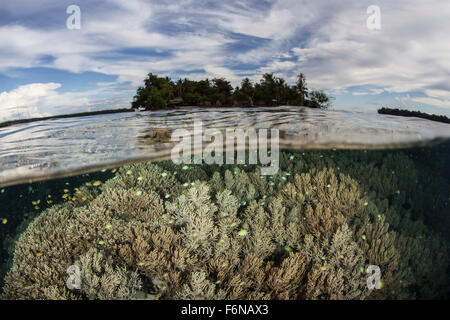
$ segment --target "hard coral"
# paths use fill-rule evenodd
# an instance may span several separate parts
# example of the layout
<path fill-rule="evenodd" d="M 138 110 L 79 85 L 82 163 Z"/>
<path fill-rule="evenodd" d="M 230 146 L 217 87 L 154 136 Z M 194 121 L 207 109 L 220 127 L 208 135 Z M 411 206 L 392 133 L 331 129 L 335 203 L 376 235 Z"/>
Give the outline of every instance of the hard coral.
<path fill-rule="evenodd" d="M 309 151 L 305 152 L 281 152 L 281 172 L 271 177 L 260 176 L 257 167 L 217 166 L 213 169 L 163 163 L 144 163 L 129 165 L 119 169 L 115 177 L 103 184 L 100 193 L 84 190 L 85 200 L 64 202 L 45 210 L 25 230 L 15 245 L 13 265 L 6 277 L 2 299 L 133 299 L 143 295 L 166 299 L 350 299 L 433 298 L 446 296 L 448 259 L 446 247 L 435 232 L 410 216 L 430 201 L 422 197 L 412 198 L 415 180 L 422 176 L 415 171 L 415 164 L 402 153 L 385 157 L 379 151 L 372 154 L 360 151 Z M 378 265 L 381 270 L 382 286 L 381 290 L 368 290 L 366 270 L 369 265 Z M 81 289 L 70 289 L 65 285 L 69 275 L 66 269 L 74 264 L 80 267 Z M 397 165 L 398 160 L 407 165 Z"/>

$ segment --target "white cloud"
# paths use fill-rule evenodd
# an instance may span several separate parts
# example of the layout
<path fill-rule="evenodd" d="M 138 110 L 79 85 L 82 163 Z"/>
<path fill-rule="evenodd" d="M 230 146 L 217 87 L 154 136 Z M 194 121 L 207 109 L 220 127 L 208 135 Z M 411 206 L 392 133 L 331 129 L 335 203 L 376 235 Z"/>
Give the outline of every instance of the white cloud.
<path fill-rule="evenodd" d="M 383 89 L 369 89 L 369 91 L 355 91 L 351 93 L 352 95 L 356 96 L 373 95 L 377 95 L 382 93 L 386 91 Z"/>
<path fill-rule="evenodd" d="M 118 76 L 118 82 L 130 81 L 133 86 L 138 86 L 149 71 L 163 75 L 173 75 L 175 70 L 194 78 L 217 76 L 227 77 L 236 85 L 239 79 L 236 75 L 242 71 L 228 66 L 244 64 L 261 65 L 255 70 L 245 70 L 253 80 L 264 72 L 275 72 L 292 83 L 298 71 L 305 73 L 311 87 L 342 93 L 354 86 L 376 87 L 381 89 L 362 89 L 370 96 L 384 92 L 403 95 L 410 92 L 423 93 L 425 97 L 411 99 L 418 102 L 430 104 L 443 108 L 449 108 L 450 43 L 448 39 L 450 8 L 447 1 L 437 0 L 379 0 L 377 4 L 381 9 L 381 31 L 374 31 L 366 29 L 367 7 L 373 3 L 359 0 L 340 2 L 328 0 L 319 1 L 291 0 L 220 2 L 196 1 L 171 1 L 109 0 L 96 9 L 87 1 L 79 0 L 82 13 L 82 30 L 66 30 L 65 25 L 44 29 L 12 23 L 0 27 L 0 72 L 8 72 L 12 68 L 34 67 L 41 56 L 50 55 L 56 58 L 46 66 L 76 72 L 92 71 Z M 158 51 L 170 51 L 171 55 L 164 57 L 144 56 L 121 59 L 104 59 L 104 55 L 113 54 L 122 48 L 151 47 Z M 266 39 L 260 47 L 244 52 L 225 51 L 225 45 L 233 43 L 232 32 Z M 12 15 L 30 14 L 39 9 L 32 0 L 19 0 L 8 3 L 4 8 Z M 54 1 L 43 1 L 39 10 L 55 7 Z M 58 90 L 49 88 L 50 97 L 40 102 L 54 104 L 51 97 Z M 206 70 L 191 74 L 191 70 Z M 354 92 L 355 97 L 363 92 Z"/>
<path fill-rule="evenodd" d="M 56 95 L 55 90 L 61 86 L 59 83 L 36 83 L 18 87 L 18 88 L 9 92 L 0 92 L 0 121 L 4 121 L 13 118 L 38 117 L 47 115 L 45 111 L 39 110 L 38 105 L 43 103 L 48 104 L 52 104 L 52 97 Z"/>
<path fill-rule="evenodd" d="M 450 100 L 445 100 L 441 98 L 421 97 L 416 97 L 411 99 L 412 101 L 422 103 L 436 106 L 441 108 L 450 109 Z"/>
<path fill-rule="evenodd" d="M 0 122 L 14 119 L 18 119 L 34 117 L 40 117 L 75 112 L 81 112 L 97 110 L 101 107 L 111 109 L 122 107 L 129 107 L 129 99 L 121 96 L 114 84 L 111 84 L 95 90 L 80 92 L 69 92 L 61 93 L 57 90 L 62 87 L 60 83 L 34 83 L 21 86 L 13 90 L 0 93 Z M 106 93 L 107 98 L 97 100 L 96 97 Z"/>
<path fill-rule="evenodd" d="M 450 42 L 443 40 L 448 37 L 446 30 L 450 27 L 450 6 L 444 1 L 379 1 L 382 17 L 382 29 L 378 31 L 368 30 L 365 26 L 365 3 L 361 2 L 353 6 L 347 6 L 336 11 L 331 20 L 324 19 L 324 12 L 316 19 L 324 21 L 304 48 L 293 48 L 293 53 L 298 56 L 298 66 L 309 76 L 311 83 L 322 87 L 335 89 L 366 85 L 381 87 L 388 93 L 422 92 L 426 94 L 434 93 L 433 99 L 419 98 L 422 102 L 431 103 L 444 108 L 448 102 L 448 90 L 429 90 L 429 88 L 440 87 L 443 83 L 447 84 L 450 73 Z"/>

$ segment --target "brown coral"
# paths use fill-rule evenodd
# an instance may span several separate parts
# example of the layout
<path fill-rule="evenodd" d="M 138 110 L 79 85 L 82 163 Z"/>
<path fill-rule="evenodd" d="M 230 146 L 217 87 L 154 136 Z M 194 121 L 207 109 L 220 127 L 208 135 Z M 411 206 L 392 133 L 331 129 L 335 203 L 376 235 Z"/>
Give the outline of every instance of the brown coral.
<path fill-rule="evenodd" d="M 187 171 L 172 164 L 141 163 L 124 167 L 100 188 L 101 192 L 80 187 L 82 198 L 47 209 L 31 223 L 19 239 L 15 248 L 13 266 L 7 276 L 2 299 L 122 299 L 139 298 L 138 294 L 167 299 L 307 299 L 430 298 L 446 295 L 447 249 L 440 239 L 421 222 L 412 220 L 410 209 L 402 207 L 412 190 L 412 179 L 401 179 L 409 171 L 395 165 L 395 174 L 388 170 L 403 156 L 383 158 L 379 153 L 374 156 L 374 163 L 355 165 L 348 157 L 369 161 L 369 156 L 359 152 L 337 153 L 331 152 L 294 153 L 296 161 L 291 161 L 291 156 L 282 153 L 282 172 L 272 177 L 260 176 L 258 169 L 233 166 L 215 167 L 214 172 L 198 166 L 188 166 Z M 381 267 L 383 285 L 381 290 L 371 291 L 367 288 L 365 270 L 369 264 Z M 72 290 L 66 287 L 67 267 L 79 264 L 82 272 L 82 290 Z M 370 187 L 368 181 L 374 173 L 382 176 Z M 391 195 L 398 188 L 405 190 L 404 194 Z"/>

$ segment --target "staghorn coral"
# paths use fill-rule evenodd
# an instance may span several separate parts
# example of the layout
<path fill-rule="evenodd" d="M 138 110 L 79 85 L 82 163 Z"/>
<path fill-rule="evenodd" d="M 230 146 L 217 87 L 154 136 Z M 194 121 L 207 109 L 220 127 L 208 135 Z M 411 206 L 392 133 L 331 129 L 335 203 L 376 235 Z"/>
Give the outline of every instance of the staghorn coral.
<path fill-rule="evenodd" d="M 287 208 L 283 211 L 289 212 L 289 217 L 285 217 L 291 222 L 287 229 L 293 233 L 294 229 L 292 220 L 299 221 L 299 225 L 302 233 L 312 234 L 317 235 L 335 232 L 339 226 L 343 225 L 347 219 L 359 214 L 363 205 L 363 201 L 360 197 L 358 186 L 354 180 L 341 174 L 337 177 L 331 169 L 325 169 L 321 171 L 313 170 L 308 173 L 295 176 L 293 183 L 288 183 L 280 189 L 279 196 Z M 278 230 L 283 230 L 286 223 L 278 221 L 273 222 L 279 227 Z M 276 209 L 272 208 L 272 213 Z"/>
<path fill-rule="evenodd" d="M 238 217 L 238 212 L 240 205 L 236 197 L 232 195 L 231 191 L 225 189 L 225 190 L 216 194 L 216 201 L 218 209 L 215 222 L 218 232 L 218 240 L 215 245 L 214 250 L 215 256 L 220 256 L 225 250 L 230 250 L 238 254 L 241 250 L 242 244 L 240 240 L 236 235 L 236 226 L 240 224 L 240 220 Z"/>
<path fill-rule="evenodd" d="M 108 213 L 114 216 L 121 216 L 122 219 L 129 221 L 137 221 L 146 222 L 157 225 L 163 223 L 164 207 L 162 200 L 157 193 L 151 190 L 148 193 L 146 192 L 122 189 L 118 188 L 104 188 L 103 193 L 91 203 L 91 208 L 98 210 L 102 210 L 106 209 Z M 111 201 L 111 199 L 115 199 L 115 201 Z"/>
<path fill-rule="evenodd" d="M 146 208 L 162 209 L 158 207 L 160 199 L 156 197 L 152 198 L 147 195 L 142 195 L 148 200 L 154 201 L 154 205 L 150 202 L 129 201 L 130 195 L 120 191 L 105 191 L 104 195 L 115 195 L 111 198 L 100 196 L 85 206 L 78 207 L 70 201 L 62 205 L 58 205 L 46 210 L 37 218 L 33 221 L 19 239 L 15 249 L 13 266 L 6 277 L 6 283 L 4 287 L 4 298 L 29 299 L 63 299 L 67 297 L 74 297 L 81 298 L 80 294 L 69 291 L 65 284 L 68 277 L 67 268 L 79 260 L 82 255 L 92 248 L 98 247 L 113 253 L 113 258 L 117 259 L 116 253 L 126 244 L 122 235 L 139 222 L 138 220 L 126 221 L 130 217 L 138 217 Z M 149 219 L 149 227 L 155 224 Z M 125 205 L 119 210 L 114 210 L 120 208 L 120 204 Z M 156 210 L 155 215 L 161 213 Z M 151 214 L 146 217 L 151 218 Z"/>
<path fill-rule="evenodd" d="M 81 292 L 90 299 L 110 300 L 112 299 L 119 300 L 129 299 L 133 298 L 142 286 L 138 273 L 134 271 L 129 271 L 125 266 L 119 267 L 114 266 L 113 258 L 101 250 L 92 248 L 81 256 L 79 261 L 81 272 Z"/>
<path fill-rule="evenodd" d="M 218 172 L 214 173 L 210 182 L 213 191 L 216 192 L 222 191 L 225 189 L 230 190 L 240 203 L 244 204 L 251 200 L 261 198 L 264 196 L 268 196 L 274 192 L 275 181 L 266 182 L 266 177 L 260 175 L 259 168 L 251 172 L 247 172 L 240 169 L 236 166 L 231 170 L 226 170 L 222 175 Z M 273 180 L 273 176 L 268 178 Z"/>
<path fill-rule="evenodd" d="M 119 250 L 119 259 L 129 266 L 137 269 L 139 274 L 143 275 L 147 281 L 147 288 L 158 297 L 173 297 L 176 293 L 183 279 L 192 271 L 199 266 L 199 259 L 195 256 L 191 255 L 187 249 L 183 247 L 182 241 L 172 228 L 163 226 L 150 231 L 141 224 L 135 226 L 127 231 L 125 235 L 126 243 Z"/>
<path fill-rule="evenodd" d="M 364 265 L 364 259 L 363 252 L 353 240 L 350 228 L 345 223 L 331 237 L 323 239 L 323 236 L 319 238 L 309 235 L 305 236 L 302 247 L 310 256 L 312 264 L 311 270 L 307 276 L 307 284 L 303 292 L 304 299 L 364 299 L 368 294 L 368 290 L 366 286 L 366 276 L 361 270 L 361 266 Z"/>
<path fill-rule="evenodd" d="M 203 257 L 211 257 L 212 253 L 213 243 L 217 242 L 218 233 L 217 229 L 214 225 L 214 217 L 217 211 L 217 207 L 210 201 L 209 188 L 205 183 L 199 183 L 187 191 L 186 195 L 184 194 L 179 197 L 173 202 L 167 203 L 166 208 L 170 218 L 174 219 L 174 224 L 180 228 L 180 232 L 183 239 L 184 246 L 190 250 L 197 250 Z"/>
<path fill-rule="evenodd" d="M 242 229 L 247 231 L 250 234 L 243 239 L 242 248 L 242 252 L 245 254 L 252 253 L 255 255 L 264 259 L 271 255 L 276 250 L 276 244 L 274 240 L 270 223 L 270 216 L 266 211 L 262 202 L 257 203 L 254 199 L 244 211 L 242 216 L 243 220 Z"/>
<path fill-rule="evenodd" d="M 247 254 L 241 259 L 231 252 L 227 252 L 220 258 L 212 259 L 209 264 L 209 270 L 211 279 L 215 281 L 216 287 L 216 292 L 222 297 L 225 292 L 225 299 L 294 299 L 298 297 L 298 287 L 300 286 L 306 272 L 308 263 L 303 253 L 291 253 L 277 268 L 272 261 L 266 264 L 262 259 L 252 254 Z"/>
<path fill-rule="evenodd" d="M 422 196 L 413 197 L 415 179 L 421 179 L 414 164 L 402 153 L 386 157 L 382 152 L 367 153 L 362 151 L 310 151 L 306 152 L 281 152 L 281 171 L 273 177 L 260 177 L 258 167 L 229 165 L 206 167 L 189 165 L 186 170 L 168 162 L 134 164 L 118 169 L 116 176 L 97 189 L 80 187 L 77 199 L 58 204 L 46 210 L 32 222 L 18 240 L 15 248 L 13 265 L 5 279 L 3 299 L 137 299 L 141 296 L 162 299 L 352 299 L 433 298 L 446 296 L 448 259 L 447 248 L 439 236 L 422 223 L 411 218 L 423 205 L 431 203 Z M 381 266 L 383 289 L 370 291 L 367 287 L 365 270 L 369 264 Z M 68 276 L 67 267 L 74 264 L 81 265 L 84 271 L 81 290 L 69 290 L 65 285 Z M 395 161 L 406 162 L 405 169 Z"/>
<path fill-rule="evenodd" d="M 11 269 L 6 276 L 5 280 L 4 291 L 2 298 L 7 299 L 61 299 L 74 298 L 70 291 L 65 288 L 65 279 L 60 275 L 65 275 L 67 267 L 72 264 L 74 251 L 70 250 L 66 250 L 72 245 L 72 240 L 70 234 L 66 233 L 66 227 L 72 217 L 71 205 L 65 206 L 55 206 L 46 210 L 31 223 L 16 243 L 14 254 L 13 265 Z"/>
<path fill-rule="evenodd" d="M 132 164 L 119 168 L 119 169 L 115 177 L 107 181 L 103 186 L 103 188 L 120 188 L 128 190 L 131 189 L 136 191 L 154 191 L 164 198 L 175 197 L 181 193 L 182 189 L 177 180 L 174 173 L 165 171 L 164 169 L 157 165 L 152 163 L 141 163 L 139 164 Z"/>
<path fill-rule="evenodd" d="M 361 209 L 363 202 L 360 198 L 358 184 L 352 179 L 342 174 L 337 177 L 332 169 L 325 169 L 320 171 L 313 169 L 310 172 L 296 176 L 293 183 L 288 183 L 281 193 L 281 196 L 289 203 L 301 205 L 305 202 L 312 204 L 320 203 L 322 206 L 327 207 L 336 211 L 347 217 L 353 216 Z"/>
<path fill-rule="evenodd" d="M 226 293 L 221 289 L 216 292 L 216 284 L 206 278 L 206 273 L 202 270 L 200 271 L 192 272 L 189 282 L 183 286 L 183 289 L 175 295 L 175 299 L 184 300 L 221 300 L 226 298 Z"/>

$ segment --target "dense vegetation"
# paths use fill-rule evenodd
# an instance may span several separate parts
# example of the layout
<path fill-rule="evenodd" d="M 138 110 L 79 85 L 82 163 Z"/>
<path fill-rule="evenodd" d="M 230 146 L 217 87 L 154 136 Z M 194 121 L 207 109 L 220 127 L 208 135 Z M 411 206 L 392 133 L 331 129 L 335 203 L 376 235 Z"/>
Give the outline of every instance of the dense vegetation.
<path fill-rule="evenodd" d="M 383 114 L 400 116 L 411 117 L 415 117 L 422 118 L 434 121 L 446 123 L 450 123 L 450 119 L 448 117 L 440 115 L 430 114 L 425 113 L 418 111 L 413 111 L 397 109 L 383 108 L 382 108 L 378 110 L 378 114 Z"/>
<path fill-rule="evenodd" d="M 239 107 L 289 105 L 302 106 L 317 108 L 328 108 L 331 104 L 331 98 L 320 90 L 308 91 L 306 79 L 302 72 L 298 75 L 296 84 L 292 86 L 288 85 L 284 79 L 275 76 L 271 73 L 265 73 L 259 83 L 252 83 L 250 79 L 245 77 L 240 86 L 233 88 L 230 82 L 223 78 L 218 78 L 195 81 L 186 79 L 180 79 L 174 83 L 169 77 L 162 77 L 149 73 L 143 87 L 139 87 L 132 103 L 132 108 L 143 108 L 147 110 L 159 109 L 174 106 L 234 106 Z"/>

